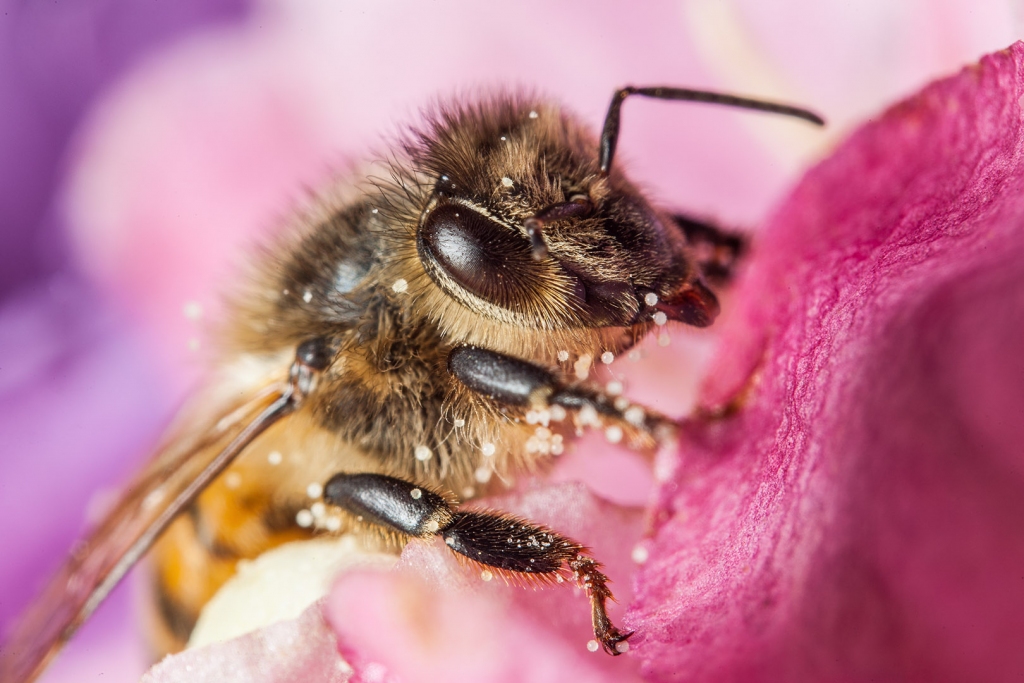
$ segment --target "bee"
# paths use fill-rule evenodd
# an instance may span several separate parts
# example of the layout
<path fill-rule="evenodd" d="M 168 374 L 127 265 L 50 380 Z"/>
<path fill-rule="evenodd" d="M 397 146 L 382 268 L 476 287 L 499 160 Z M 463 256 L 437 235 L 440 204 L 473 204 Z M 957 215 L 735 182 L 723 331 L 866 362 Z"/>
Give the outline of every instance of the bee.
<path fill-rule="evenodd" d="M 713 323 L 720 306 L 705 278 L 726 279 L 743 242 L 705 223 L 672 215 L 652 205 L 613 162 L 623 102 L 630 96 L 710 103 L 783 114 L 822 124 L 821 118 L 806 109 L 717 93 L 666 87 L 625 87 L 614 94 L 600 135 L 554 104 L 526 95 L 502 94 L 477 102 L 439 106 L 375 166 L 385 170 L 324 198 L 295 220 L 294 229 L 258 259 L 251 285 L 234 300 L 220 334 L 223 350 L 218 377 L 186 410 L 153 460 L 126 489 L 117 505 L 77 547 L 25 616 L 4 650 L 0 681 L 31 681 L 134 564 L 153 549 L 156 604 L 165 650 L 176 649 L 186 640 L 202 608 L 240 562 L 283 543 L 320 532 L 361 534 L 395 550 L 411 539 L 442 537 L 451 551 L 508 577 L 572 582 L 588 595 L 595 640 L 611 655 L 621 654 L 630 635 L 612 624 L 605 608 L 612 594 L 600 563 L 580 544 L 556 531 L 510 515 L 460 507 L 456 501 L 485 494 L 505 474 L 532 470 L 587 426 L 616 427 L 626 445 L 650 452 L 677 422 L 607 391 L 585 376 L 589 360 L 621 354 L 669 320 L 701 328 Z M 317 521 L 308 512 L 311 481 L 322 504 Z"/>

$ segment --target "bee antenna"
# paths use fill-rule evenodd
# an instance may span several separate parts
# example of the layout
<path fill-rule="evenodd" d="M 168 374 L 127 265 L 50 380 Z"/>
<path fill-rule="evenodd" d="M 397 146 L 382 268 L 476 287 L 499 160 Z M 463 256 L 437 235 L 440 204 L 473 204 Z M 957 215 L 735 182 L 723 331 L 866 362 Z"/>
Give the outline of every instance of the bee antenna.
<path fill-rule="evenodd" d="M 636 95 L 658 99 L 709 103 L 772 113 L 794 117 L 819 125 L 825 125 L 824 119 L 809 110 L 798 107 L 766 101 L 707 91 L 668 87 L 639 87 L 628 86 L 615 91 L 605 119 L 599 146 L 600 172 L 602 176 L 607 175 L 613 159 L 619 133 L 621 108 L 624 101 L 631 95 Z"/>
<path fill-rule="evenodd" d="M 531 241 L 532 254 L 533 260 L 540 261 L 547 255 L 548 249 L 543 234 L 543 227 L 546 222 L 567 218 L 584 217 L 590 214 L 594 207 L 589 197 L 581 194 L 570 197 L 569 201 L 561 202 L 551 205 L 524 221 L 524 227 Z"/>

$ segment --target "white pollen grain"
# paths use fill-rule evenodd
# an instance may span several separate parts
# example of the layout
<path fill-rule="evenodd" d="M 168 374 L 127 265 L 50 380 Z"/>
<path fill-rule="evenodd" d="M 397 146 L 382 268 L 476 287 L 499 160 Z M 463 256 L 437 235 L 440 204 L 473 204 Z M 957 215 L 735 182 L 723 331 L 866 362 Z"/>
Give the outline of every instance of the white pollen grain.
<path fill-rule="evenodd" d="M 432 452 L 430 448 L 424 445 L 417 445 L 414 450 L 414 455 L 417 460 L 421 461 L 425 461 L 429 460 L 432 456 Z"/>
<path fill-rule="evenodd" d="M 629 423 L 635 426 L 639 426 L 643 425 L 645 418 L 645 413 L 642 407 L 637 406 L 633 406 L 624 411 L 624 419 Z"/>
<path fill-rule="evenodd" d="M 482 484 L 486 483 L 490 480 L 492 475 L 492 471 L 489 467 L 485 466 L 481 466 L 475 470 L 474 477 L 476 481 Z"/>
<path fill-rule="evenodd" d="M 649 306 L 654 306 L 658 303 L 659 299 L 658 295 L 653 292 L 648 292 L 644 297 L 644 302 Z"/>
<path fill-rule="evenodd" d="M 550 447 L 550 451 L 552 455 L 561 455 L 564 451 L 564 445 L 559 441 L 557 442 L 553 442 Z"/>
<path fill-rule="evenodd" d="M 410 496 L 415 500 L 419 500 L 422 496 L 422 490 L 418 488 L 415 488 L 410 491 Z"/>
<path fill-rule="evenodd" d="M 565 409 L 561 406 L 557 405 L 552 405 L 549 409 L 550 418 L 552 421 L 559 422 L 565 419 L 567 414 Z"/>
<path fill-rule="evenodd" d="M 429 533 L 436 533 L 440 527 L 438 521 L 431 519 L 424 526 L 425 531 Z"/>
<path fill-rule="evenodd" d="M 336 532 L 340 530 L 342 525 L 341 518 L 336 516 L 332 516 L 325 521 L 324 526 L 328 531 L 332 532 Z"/>
<path fill-rule="evenodd" d="M 486 457 L 490 457 L 494 455 L 496 451 L 495 444 L 487 442 L 482 444 L 481 449 L 482 454 Z"/>
<path fill-rule="evenodd" d="M 379 212 L 380 211 L 376 208 L 373 208 L 371 211 L 372 214 L 378 214 Z"/>
<path fill-rule="evenodd" d="M 310 290 L 306 290 L 303 295 L 302 298 L 304 302 L 308 303 L 312 300 L 313 296 L 312 292 Z"/>
<path fill-rule="evenodd" d="M 657 342 L 659 346 L 665 347 L 669 345 L 671 341 L 669 334 L 662 332 L 658 337 Z"/>
<path fill-rule="evenodd" d="M 569 358 L 569 352 L 566 350 L 560 350 L 557 354 L 557 358 L 559 362 L 566 362 Z"/>
<path fill-rule="evenodd" d="M 488 582 L 492 580 L 494 576 L 490 570 L 482 570 L 480 576 L 483 581 Z"/>
<path fill-rule="evenodd" d="M 241 477 L 239 473 L 235 472 L 229 472 L 225 477 L 225 485 L 230 489 L 237 489 L 241 484 Z"/>
<path fill-rule="evenodd" d="M 475 489 L 472 487 L 465 487 L 461 493 L 463 499 L 468 499 L 472 498 L 475 494 Z"/>
<path fill-rule="evenodd" d="M 283 459 L 282 454 L 278 451 L 273 451 L 269 453 L 267 458 L 270 465 L 280 465 Z"/>
<path fill-rule="evenodd" d="M 456 428 L 460 428 L 464 427 L 466 423 L 464 419 L 459 418 L 459 419 L 454 420 L 454 425 Z"/>
<path fill-rule="evenodd" d="M 587 425 L 600 426 L 600 421 L 596 409 L 592 406 L 588 404 L 581 408 L 578 413 L 579 423 L 585 426 Z"/>
<path fill-rule="evenodd" d="M 607 383 L 606 387 L 606 391 L 609 395 L 614 396 L 618 396 L 623 392 L 624 388 L 622 382 L 614 380 Z"/>
<path fill-rule="evenodd" d="M 407 291 L 408 287 L 408 282 L 403 278 L 398 278 L 392 285 L 392 290 L 397 293 L 403 293 Z"/>
<path fill-rule="evenodd" d="M 625 410 L 630 406 L 629 401 L 626 397 L 619 396 L 614 400 L 613 405 L 615 409 L 621 412 Z"/>
<path fill-rule="evenodd" d="M 194 320 L 201 319 L 203 311 L 202 306 L 199 302 L 193 301 L 189 301 L 184 304 L 183 309 L 183 314 L 187 319 Z"/>
<path fill-rule="evenodd" d="M 507 177 L 503 177 L 501 180 L 502 185 L 507 188 L 510 188 L 514 186 L 514 181 L 511 179 Z"/>
<path fill-rule="evenodd" d="M 623 431 L 618 425 L 611 425 L 605 431 L 605 436 L 608 442 L 614 444 L 619 443 L 623 437 Z"/>
<path fill-rule="evenodd" d="M 649 558 L 649 551 L 644 545 L 637 545 L 632 549 L 631 556 L 632 560 L 637 564 L 644 564 Z"/>
<path fill-rule="evenodd" d="M 592 639 L 586 644 L 587 649 L 591 652 L 596 652 L 600 646 L 597 640 Z"/>
<path fill-rule="evenodd" d="M 323 492 L 323 488 L 321 484 L 317 482 L 311 482 L 307 487 L 306 492 L 308 497 L 315 499 L 320 498 Z"/>
<path fill-rule="evenodd" d="M 610 364 L 614 361 L 615 357 L 613 353 L 609 351 L 605 351 L 600 358 L 602 363 L 606 364 Z"/>
<path fill-rule="evenodd" d="M 314 518 L 310 510 L 302 509 L 296 515 L 295 521 L 300 527 L 307 528 L 313 524 Z"/>
<path fill-rule="evenodd" d="M 530 119 L 535 119 L 539 116 L 537 112 L 533 110 L 531 110 L 528 115 Z"/>
<path fill-rule="evenodd" d="M 314 518 L 318 520 L 322 518 L 326 515 L 326 505 L 322 502 L 318 501 L 309 507 L 310 511 Z"/>
<path fill-rule="evenodd" d="M 505 136 L 500 136 L 500 140 L 506 142 L 507 142 L 507 137 Z"/>
<path fill-rule="evenodd" d="M 629 649 L 629 645 L 628 641 L 623 640 L 615 644 L 615 650 L 620 653 L 626 653 Z"/>
<path fill-rule="evenodd" d="M 588 354 L 583 354 L 574 364 L 574 369 L 576 377 L 580 380 L 585 380 L 589 377 L 590 369 L 592 362 L 592 356 Z"/>
<path fill-rule="evenodd" d="M 667 315 L 663 311 L 659 311 L 654 314 L 653 319 L 656 325 L 661 326 L 665 325 L 667 322 Z"/>

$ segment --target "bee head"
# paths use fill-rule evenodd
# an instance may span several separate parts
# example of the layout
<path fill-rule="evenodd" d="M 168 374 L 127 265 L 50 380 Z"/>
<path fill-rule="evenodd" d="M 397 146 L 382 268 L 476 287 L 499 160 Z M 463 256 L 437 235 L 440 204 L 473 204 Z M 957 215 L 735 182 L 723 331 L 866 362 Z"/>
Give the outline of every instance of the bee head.
<path fill-rule="evenodd" d="M 601 171 L 598 140 L 575 119 L 550 106 L 507 98 L 475 108 L 443 109 L 412 151 L 417 169 L 434 183 L 415 230 L 418 256 L 430 278 L 450 299 L 487 318 L 537 330 L 623 328 L 649 325 L 660 312 L 665 318 L 701 327 L 711 324 L 719 308 L 714 295 L 705 285 L 689 253 L 684 235 L 674 222 L 653 209 L 619 170 Z"/>

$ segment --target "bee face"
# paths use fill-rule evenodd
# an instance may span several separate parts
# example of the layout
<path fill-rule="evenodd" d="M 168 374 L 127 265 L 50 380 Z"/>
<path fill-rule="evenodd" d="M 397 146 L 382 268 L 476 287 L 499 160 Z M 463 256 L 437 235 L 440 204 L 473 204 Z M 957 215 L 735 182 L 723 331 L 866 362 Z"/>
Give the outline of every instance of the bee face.
<path fill-rule="evenodd" d="M 600 173 L 597 141 L 565 114 L 529 101 L 505 101 L 486 108 L 446 110 L 412 146 L 412 164 L 434 184 L 416 226 L 417 253 L 425 271 L 439 288 L 464 307 L 484 317 L 533 330 L 596 330 L 602 328 L 631 328 L 640 336 L 659 310 L 668 318 L 702 326 L 710 323 L 718 308 L 713 294 L 703 285 L 686 249 L 686 240 L 675 223 L 658 214 L 620 172 Z M 529 221 L 553 207 L 580 207 L 545 221 L 542 255 L 531 242 Z"/>

